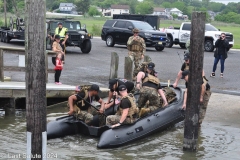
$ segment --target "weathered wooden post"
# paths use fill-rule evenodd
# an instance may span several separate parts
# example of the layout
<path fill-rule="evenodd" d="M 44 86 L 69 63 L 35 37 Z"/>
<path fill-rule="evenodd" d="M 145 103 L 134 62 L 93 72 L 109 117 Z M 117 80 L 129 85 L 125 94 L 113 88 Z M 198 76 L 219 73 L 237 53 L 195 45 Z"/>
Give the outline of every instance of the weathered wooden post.
<path fill-rule="evenodd" d="M 43 155 L 46 153 L 46 81 L 45 58 L 45 33 L 46 25 L 45 27 L 46 19 L 45 17 L 46 13 L 46 5 L 45 0 L 25 0 L 25 12 L 26 10 L 25 19 L 26 23 L 25 28 L 25 37 L 26 73 L 26 107 L 27 129 L 27 154 L 29 157 L 26 159 L 44 159 Z M 34 158 L 30 156 L 31 154 Z"/>
<path fill-rule="evenodd" d="M 3 49 L 0 49 L 0 81 L 3 82 L 4 82 L 4 73 L 3 62 L 4 64 L 3 59 Z"/>
<path fill-rule="evenodd" d="M 6 6 L 6 0 L 4 0 L 4 13 L 5 23 L 5 27 L 7 27 L 7 22 L 6 11 L 7 13 Z"/>
<path fill-rule="evenodd" d="M 128 80 L 132 81 L 133 77 L 133 62 L 129 56 L 127 57 L 125 57 L 124 72 L 124 78 Z"/>
<path fill-rule="evenodd" d="M 204 43 L 205 25 L 206 13 L 204 12 L 193 12 L 192 15 L 191 28 L 190 45 L 191 43 L 190 50 L 191 50 L 190 57 L 190 64 L 189 69 L 190 71 L 188 87 L 187 100 L 186 109 L 185 124 L 184 131 L 183 150 L 194 151 L 196 151 L 197 145 L 199 124 L 198 119 L 199 121 L 199 112 L 200 96 L 202 81 L 203 60 L 204 56 L 204 52 L 203 47 Z"/>
<path fill-rule="evenodd" d="M 116 52 L 112 52 L 111 55 L 111 59 L 110 70 L 110 74 L 109 79 L 117 78 L 118 76 L 118 72 L 119 58 L 118 54 Z"/>

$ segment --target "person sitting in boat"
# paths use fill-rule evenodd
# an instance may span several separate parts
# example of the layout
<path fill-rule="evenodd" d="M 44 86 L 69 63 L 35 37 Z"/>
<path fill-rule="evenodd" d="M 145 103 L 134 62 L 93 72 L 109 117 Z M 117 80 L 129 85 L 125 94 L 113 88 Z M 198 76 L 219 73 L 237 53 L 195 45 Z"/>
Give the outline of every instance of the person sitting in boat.
<path fill-rule="evenodd" d="M 203 79 L 201 89 L 200 101 L 199 112 L 199 127 L 201 127 L 202 122 L 205 116 L 208 103 L 211 95 L 210 86 L 208 83 L 208 81 L 204 76 Z M 186 82 L 185 81 L 186 89 L 184 95 L 184 100 L 182 108 L 185 110 L 186 108 L 187 97 L 188 85 L 188 80 L 189 70 L 186 70 L 182 72 L 182 80 L 183 78 Z"/>
<path fill-rule="evenodd" d="M 134 83 L 125 79 L 119 79 L 115 78 L 117 79 L 110 79 L 109 82 L 109 87 L 110 91 L 109 92 L 109 96 L 107 102 L 105 106 L 105 110 L 106 109 L 113 105 L 114 101 L 113 100 L 110 104 L 110 102 L 113 96 L 119 95 L 119 92 L 118 87 L 121 85 L 125 85 L 127 88 L 127 92 L 129 93 L 133 90 L 134 86 Z"/>
<path fill-rule="evenodd" d="M 136 105 L 134 96 L 132 94 L 128 94 L 127 87 L 124 85 L 120 85 L 118 88 L 118 90 L 121 96 L 121 100 L 116 99 L 116 104 L 120 103 L 119 104 L 119 105 L 117 113 L 114 115 L 107 116 L 106 121 L 106 125 L 112 125 L 112 129 L 114 127 L 120 126 L 122 124 L 131 124 L 135 122 L 137 117 L 138 111 L 138 109 Z"/>
<path fill-rule="evenodd" d="M 150 112 L 152 112 L 160 107 L 160 99 L 158 96 L 158 92 L 162 98 L 164 102 L 164 107 L 168 105 L 168 103 L 165 96 L 163 91 L 159 80 L 157 77 L 150 74 L 151 72 L 154 68 L 155 64 L 153 63 L 149 63 L 148 65 L 147 72 L 139 72 L 137 76 L 136 88 L 141 90 L 140 91 L 140 95 L 138 101 L 138 106 L 141 110 L 140 109 L 139 117 L 143 117 L 145 115 Z M 149 104 L 146 106 L 146 102 L 149 101 Z M 142 84 L 142 88 L 140 89 L 141 86 L 140 84 Z M 145 105 L 146 107 L 144 108 Z"/>
<path fill-rule="evenodd" d="M 103 100 L 99 97 L 98 93 L 101 92 L 98 85 L 94 84 L 90 86 L 89 90 L 84 90 L 84 89 L 77 92 L 77 94 L 71 95 L 68 99 L 69 110 L 68 115 L 76 115 L 77 118 L 85 122 L 86 124 L 91 125 L 91 123 L 93 119 L 93 115 L 97 114 L 98 113 L 96 109 L 92 107 L 91 103 L 95 100 L 101 104 L 101 108 L 99 110 L 100 113 L 103 113 L 104 109 L 104 104 Z M 104 125 L 104 117 L 101 117 L 104 115 L 100 116 L 99 115 L 100 121 L 100 126 Z"/>

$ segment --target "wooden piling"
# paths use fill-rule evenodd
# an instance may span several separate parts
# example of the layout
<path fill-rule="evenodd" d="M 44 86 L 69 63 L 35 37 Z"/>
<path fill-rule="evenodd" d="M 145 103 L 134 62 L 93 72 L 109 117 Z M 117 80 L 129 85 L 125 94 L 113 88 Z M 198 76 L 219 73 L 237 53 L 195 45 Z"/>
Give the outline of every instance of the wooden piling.
<path fill-rule="evenodd" d="M 191 44 L 190 49 L 191 50 L 190 57 L 189 70 L 190 72 L 188 80 L 187 98 L 186 109 L 185 122 L 184 131 L 183 150 L 194 151 L 196 151 L 197 147 L 198 136 L 199 122 L 198 123 L 199 118 L 200 92 L 201 92 L 202 78 L 203 64 L 204 52 L 203 48 L 204 43 L 205 25 L 206 13 L 204 12 L 193 12 L 192 15 L 191 27 L 190 44 Z"/>
<path fill-rule="evenodd" d="M 133 62 L 129 56 L 127 57 L 125 57 L 124 72 L 124 78 L 128 80 L 132 81 L 133 75 Z"/>
<path fill-rule="evenodd" d="M 117 78 L 118 76 L 118 72 L 119 58 L 118 54 L 116 52 L 112 52 L 111 55 L 111 59 L 110 70 L 110 74 L 109 79 Z"/>
<path fill-rule="evenodd" d="M 4 73 L 3 62 L 4 64 L 3 59 L 3 51 L 4 50 L 0 49 L 0 81 L 3 82 L 4 82 Z"/>

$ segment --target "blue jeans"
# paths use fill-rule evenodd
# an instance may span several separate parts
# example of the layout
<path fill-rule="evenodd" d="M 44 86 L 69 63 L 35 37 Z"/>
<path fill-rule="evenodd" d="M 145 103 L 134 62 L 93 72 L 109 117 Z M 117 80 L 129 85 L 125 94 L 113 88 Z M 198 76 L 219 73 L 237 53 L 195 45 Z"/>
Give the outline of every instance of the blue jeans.
<path fill-rule="evenodd" d="M 216 58 L 215 56 L 213 68 L 212 72 L 215 72 L 217 68 L 217 65 L 220 59 L 221 67 L 221 72 L 222 74 L 224 70 L 224 66 L 225 58 L 224 60 L 222 55 L 218 55 Z"/>

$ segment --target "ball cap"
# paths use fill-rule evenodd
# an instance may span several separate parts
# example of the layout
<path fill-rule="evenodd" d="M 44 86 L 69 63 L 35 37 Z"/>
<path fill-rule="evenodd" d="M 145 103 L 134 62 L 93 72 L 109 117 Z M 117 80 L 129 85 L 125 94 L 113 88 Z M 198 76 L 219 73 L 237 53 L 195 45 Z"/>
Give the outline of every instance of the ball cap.
<path fill-rule="evenodd" d="M 114 84 L 118 83 L 117 82 L 117 79 L 113 79 L 109 80 L 109 89 L 112 89 Z"/>
<path fill-rule="evenodd" d="M 186 78 L 184 77 L 187 76 L 189 74 L 189 70 L 184 70 L 182 73 L 182 79 Z"/>
<path fill-rule="evenodd" d="M 139 33 L 139 29 L 135 28 L 133 29 L 133 33 Z"/>
<path fill-rule="evenodd" d="M 125 85 L 120 85 L 118 88 L 119 91 L 123 91 L 127 89 Z"/>
<path fill-rule="evenodd" d="M 60 39 L 60 35 L 55 35 L 55 39 Z"/>
<path fill-rule="evenodd" d="M 95 84 L 91 85 L 91 86 L 89 90 L 94 91 L 101 92 L 101 90 L 100 90 L 98 85 Z"/>
<path fill-rule="evenodd" d="M 190 54 L 189 53 L 185 53 L 187 54 L 184 54 L 184 60 L 188 60 L 190 58 Z"/>
<path fill-rule="evenodd" d="M 152 62 L 151 61 L 148 65 L 148 69 L 151 70 L 153 70 L 155 66 L 156 65 Z"/>

